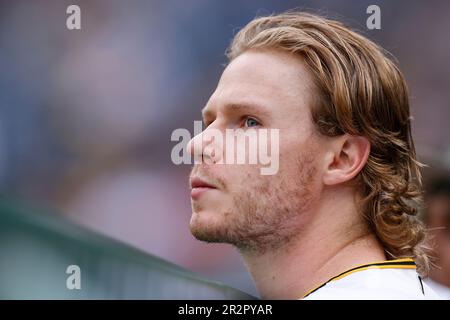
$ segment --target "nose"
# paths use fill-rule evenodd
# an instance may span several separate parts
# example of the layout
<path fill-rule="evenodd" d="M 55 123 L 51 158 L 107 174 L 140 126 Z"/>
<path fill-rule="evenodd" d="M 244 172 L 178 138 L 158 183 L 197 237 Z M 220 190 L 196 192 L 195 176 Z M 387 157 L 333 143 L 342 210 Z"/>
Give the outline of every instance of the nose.
<path fill-rule="evenodd" d="M 200 133 L 191 139 L 188 144 L 187 149 L 190 155 L 194 157 L 194 163 L 201 163 L 214 164 L 220 161 L 222 156 L 223 138 L 222 132 L 218 129 L 210 126 Z"/>
<path fill-rule="evenodd" d="M 187 146 L 187 150 L 192 157 L 193 155 L 194 161 L 194 163 L 198 163 L 203 161 L 203 140 L 202 142 L 203 131 L 192 138 L 189 142 Z"/>

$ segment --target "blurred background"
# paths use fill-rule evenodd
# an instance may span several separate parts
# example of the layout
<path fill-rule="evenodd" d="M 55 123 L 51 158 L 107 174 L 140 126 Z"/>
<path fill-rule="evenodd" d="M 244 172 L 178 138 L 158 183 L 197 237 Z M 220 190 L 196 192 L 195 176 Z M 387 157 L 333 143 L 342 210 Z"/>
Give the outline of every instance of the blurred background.
<path fill-rule="evenodd" d="M 200 111 L 215 88 L 226 61 L 224 52 L 236 31 L 254 17 L 295 8 L 304 9 L 339 19 L 368 36 L 396 56 L 410 88 L 412 113 L 414 117 L 413 133 L 420 159 L 430 166 L 424 170 L 426 188 L 450 177 L 450 1 L 281 1 L 157 0 L 139 1 L 99 0 L 83 1 L 18 0 L 0 2 L 0 191 L 2 195 L 56 211 L 77 224 L 119 240 L 175 263 L 211 279 L 217 280 L 251 294 L 257 295 L 252 282 L 237 252 L 228 245 L 200 243 L 191 236 L 188 227 L 191 212 L 188 185 L 189 165 L 173 165 L 169 155 L 176 142 L 169 141 L 172 131 L 180 127 L 193 132 L 193 121 L 201 119 Z M 66 25 L 66 9 L 71 3 L 81 7 L 81 30 L 67 30 Z M 367 7 L 374 4 L 381 8 L 381 30 L 366 29 Z M 450 203 L 441 201 L 434 212 L 450 217 Z M 446 230 L 440 254 L 450 256 L 449 234 Z M 450 286 L 450 262 L 446 274 L 436 276 L 437 282 Z M 448 220 L 428 219 L 431 226 L 438 227 Z"/>

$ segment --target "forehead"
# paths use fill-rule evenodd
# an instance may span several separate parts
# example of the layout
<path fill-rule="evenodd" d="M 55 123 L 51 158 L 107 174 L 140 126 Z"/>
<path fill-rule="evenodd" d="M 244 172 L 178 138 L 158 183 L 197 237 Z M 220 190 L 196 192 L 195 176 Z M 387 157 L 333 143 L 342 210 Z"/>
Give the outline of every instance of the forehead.
<path fill-rule="evenodd" d="M 311 76 L 300 58 L 290 53 L 278 50 L 248 50 L 234 59 L 226 68 L 223 73 L 217 87 L 205 109 L 209 110 L 224 105 L 247 104 L 267 107 L 271 110 L 283 114 L 299 115 L 306 112 L 311 99 L 311 95 L 313 88 Z"/>

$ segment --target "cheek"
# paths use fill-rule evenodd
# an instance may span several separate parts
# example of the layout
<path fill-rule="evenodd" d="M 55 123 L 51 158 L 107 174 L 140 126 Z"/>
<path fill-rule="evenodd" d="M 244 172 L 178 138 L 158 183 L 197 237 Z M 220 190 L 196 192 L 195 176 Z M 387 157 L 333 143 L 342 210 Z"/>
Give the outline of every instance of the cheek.
<path fill-rule="evenodd" d="M 223 179 L 226 185 L 227 191 L 235 191 L 238 189 L 245 188 L 250 185 L 261 176 L 260 173 L 260 167 L 256 165 L 240 164 L 218 165 L 217 171 Z"/>
<path fill-rule="evenodd" d="M 325 144 L 316 134 L 306 130 L 297 130 L 294 132 L 287 133 L 281 136 L 279 156 L 280 156 L 280 167 L 287 171 L 296 170 L 303 167 L 313 167 L 317 169 L 320 168 L 321 160 L 323 157 L 325 150 Z"/>
<path fill-rule="evenodd" d="M 312 154 L 310 150 L 307 145 L 301 145 L 297 143 L 292 143 L 290 144 L 282 144 L 282 148 L 280 148 L 280 155 L 279 153 L 280 160 L 279 165 L 280 163 L 280 168 L 279 172 L 281 175 L 292 174 L 296 171 L 298 171 L 299 167 L 303 167 L 305 162 L 311 162 L 311 156 Z M 306 158 L 309 161 L 305 161 Z"/>

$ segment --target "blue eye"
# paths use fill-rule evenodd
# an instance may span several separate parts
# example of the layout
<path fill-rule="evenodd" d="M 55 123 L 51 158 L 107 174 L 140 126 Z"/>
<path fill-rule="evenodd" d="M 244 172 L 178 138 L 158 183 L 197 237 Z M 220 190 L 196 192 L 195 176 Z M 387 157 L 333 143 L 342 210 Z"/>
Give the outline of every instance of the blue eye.
<path fill-rule="evenodd" d="M 251 127 L 258 126 L 259 124 L 259 122 L 252 118 L 247 118 L 245 121 L 245 127 Z"/>

